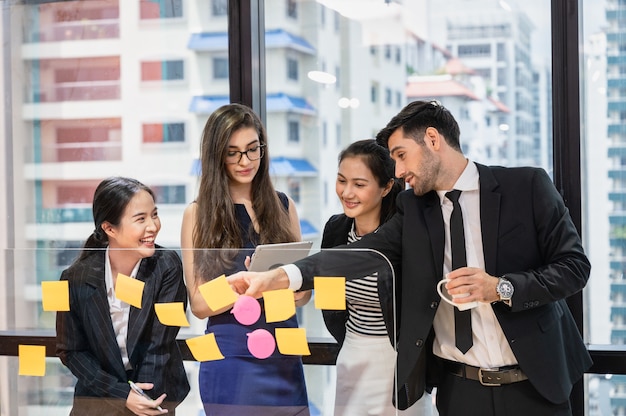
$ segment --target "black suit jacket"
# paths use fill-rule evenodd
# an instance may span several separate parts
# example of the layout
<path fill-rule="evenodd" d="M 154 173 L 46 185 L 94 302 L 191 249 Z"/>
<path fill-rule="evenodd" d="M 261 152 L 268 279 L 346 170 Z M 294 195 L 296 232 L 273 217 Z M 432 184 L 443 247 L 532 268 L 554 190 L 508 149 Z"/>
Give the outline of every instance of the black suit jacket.
<path fill-rule="evenodd" d="M 379 274 L 378 283 L 378 295 L 381 306 L 383 317 L 391 345 L 395 348 L 397 340 L 397 314 L 396 310 L 398 302 L 397 296 L 400 292 L 399 288 L 395 285 L 399 280 L 393 281 L 394 277 L 391 272 L 383 274 Z M 321 245 L 322 249 L 330 248 L 341 245 L 347 244 L 348 238 L 354 219 L 348 217 L 344 214 L 338 214 L 332 216 L 325 225 Z M 337 341 L 340 346 L 342 346 L 346 333 L 346 324 L 349 314 L 347 310 L 323 310 L 322 312 L 324 321 L 328 330 Z M 393 271 L 387 267 L 387 271 Z"/>
<path fill-rule="evenodd" d="M 583 250 L 580 238 L 562 199 L 545 171 L 535 168 L 514 168 L 488 167 L 477 164 L 480 178 L 480 215 L 486 272 L 494 276 L 506 275 L 515 287 L 511 309 L 500 303 L 493 304 L 494 312 L 521 367 L 540 394 L 553 403 L 562 403 L 568 399 L 573 385 L 591 365 L 591 359 L 564 299 L 583 289 L 589 277 L 590 264 Z M 439 371 L 432 353 L 433 329 L 432 324 L 440 300 L 435 288 L 443 273 L 444 241 L 444 226 L 438 195 L 434 191 L 419 197 L 409 190 L 399 194 L 397 201 L 398 212 L 374 234 L 368 235 L 347 247 L 368 247 L 380 251 L 402 272 L 402 304 L 397 366 L 399 394 L 397 405 L 402 410 L 420 398 L 424 391 L 436 385 Z M 344 251 L 341 256 L 323 252 L 297 262 L 303 274 L 303 289 L 312 287 L 312 276 L 343 271 L 350 277 L 375 265 L 365 265 L 361 253 L 348 256 Z"/>
<path fill-rule="evenodd" d="M 141 309 L 130 306 L 127 341 L 127 350 L 132 369 L 127 373 L 124 367 L 112 324 L 106 292 L 105 277 L 105 249 L 95 252 L 85 259 L 72 265 L 62 273 L 61 280 L 69 280 L 70 312 L 57 312 L 57 355 L 77 378 L 72 414 L 116 415 L 131 414 L 125 407 L 125 402 L 130 390 L 128 380 L 154 383 L 153 389 L 145 392 L 155 398 L 167 392 L 166 402 L 161 407 L 172 409 L 185 398 L 190 390 L 181 354 L 176 343 L 176 337 L 180 328 L 162 325 L 155 314 L 154 303 L 183 302 L 186 310 L 187 300 L 180 259 L 175 252 L 158 247 L 153 256 L 143 259 L 136 278 L 145 282 Z"/>

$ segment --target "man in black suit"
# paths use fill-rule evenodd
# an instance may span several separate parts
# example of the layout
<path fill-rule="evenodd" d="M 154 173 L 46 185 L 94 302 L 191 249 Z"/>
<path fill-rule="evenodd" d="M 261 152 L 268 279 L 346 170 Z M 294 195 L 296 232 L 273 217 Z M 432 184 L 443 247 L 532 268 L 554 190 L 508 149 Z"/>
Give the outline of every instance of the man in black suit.
<path fill-rule="evenodd" d="M 424 391 L 437 387 L 437 405 L 440 415 L 571 415 L 569 396 L 572 387 L 591 364 L 591 360 L 564 299 L 583 289 L 589 277 L 590 267 L 578 234 L 561 197 L 545 171 L 537 168 L 488 167 L 467 160 L 461 151 L 458 124 L 450 112 L 438 103 L 417 101 L 409 104 L 377 134 L 378 143 L 387 147 L 396 164 L 396 176 L 404 179 L 413 189 L 401 193 L 397 200 L 398 213 L 376 232 L 349 247 L 376 249 L 388 258 L 401 277 L 401 297 L 397 371 L 398 394 L 395 405 L 402 410 L 420 398 Z M 341 254 L 322 252 L 280 269 L 258 274 L 244 272 L 229 278 L 236 290 L 254 295 L 275 288 L 311 289 L 314 276 L 333 275 L 342 270 L 347 278 L 358 277 L 365 267 L 358 255 L 349 255 L 347 250 Z M 435 284 L 443 277 L 451 279 L 445 286 L 451 295 L 469 294 L 456 303 L 480 302 L 470 313 L 470 346 L 463 348 L 455 346 L 455 327 L 462 328 L 455 320 L 454 307 L 440 300 Z M 461 191 L 458 203 L 462 214 L 467 267 L 453 267 L 449 227 L 454 204 L 446 194 L 453 190 Z"/>

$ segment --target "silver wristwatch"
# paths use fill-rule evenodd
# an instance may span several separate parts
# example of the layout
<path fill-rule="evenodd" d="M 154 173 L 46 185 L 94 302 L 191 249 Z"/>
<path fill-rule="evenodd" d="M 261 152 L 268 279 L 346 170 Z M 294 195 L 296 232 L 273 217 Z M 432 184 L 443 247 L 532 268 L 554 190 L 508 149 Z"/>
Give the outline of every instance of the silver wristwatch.
<path fill-rule="evenodd" d="M 499 278 L 496 288 L 496 290 L 500 298 L 500 300 L 510 306 L 511 304 L 511 299 L 514 292 L 514 288 L 511 282 L 503 276 Z"/>

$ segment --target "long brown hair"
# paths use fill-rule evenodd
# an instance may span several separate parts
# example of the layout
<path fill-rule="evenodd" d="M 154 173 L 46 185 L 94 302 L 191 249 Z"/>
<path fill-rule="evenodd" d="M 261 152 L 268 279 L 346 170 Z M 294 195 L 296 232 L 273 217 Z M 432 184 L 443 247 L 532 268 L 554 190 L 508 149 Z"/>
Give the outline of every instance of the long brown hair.
<path fill-rule="evenodd" d="M 221 107 L 211 114 L 207 121 L 202 134 L 200 150 L 202 171 L 198 194 L 196 201 L 198 205 L 193 238 L 194 248 L 240 249 L 243 245 L 243 237 L 235 213 L 235 207 L 229 191 L 229 179 L 224 165 L 230 139 L 233 133 L 242 128 L 254 128 L 258 135 L 260 144 L 265 146 L 265 154 L 260 160 L 259 169 L 252 182 L 252 207 L 255 213 L 259 232 L 258 244 L 298 241 L 291 229 L 288 211 L 281 203 L 271 181 L 269 173 L 269 157 L 266 132 L 259 117 L 247 106 L 240 104 L 229 104 Z M 212 260 L 222 264 L 208 266 L 205 261 L 196 261 L 197 275 L 206 276 L 198 267 L 210 267 L 215 270 L 215 266 L 230 267 L 237 250 L 219 250 L 220 255 Z M 251 237 L 254 230 L 249 230 Z"/>

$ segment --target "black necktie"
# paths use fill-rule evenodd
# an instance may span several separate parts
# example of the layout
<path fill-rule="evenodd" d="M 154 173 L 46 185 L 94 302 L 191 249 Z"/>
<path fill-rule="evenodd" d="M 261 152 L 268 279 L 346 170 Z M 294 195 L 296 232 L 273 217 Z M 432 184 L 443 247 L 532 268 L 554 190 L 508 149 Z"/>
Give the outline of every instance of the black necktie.
<path fill-rule="evenodd" d="M 459 190 L 453 190 L 446 193 L 446 197 L 453 203 L 453 208 L 450 219 L 451 252 L 452 254 L 452 270 L 467 266 L 466 255 L 465 240 L 461 207 L 458 201 L 461 191 Z M 473 343 L 472 337 L 471 318 L 471 310 L 461 311 L 454 306 L 455 326 L 455 337 L 456 347 L 464 354 L 470 349 Z"/>

